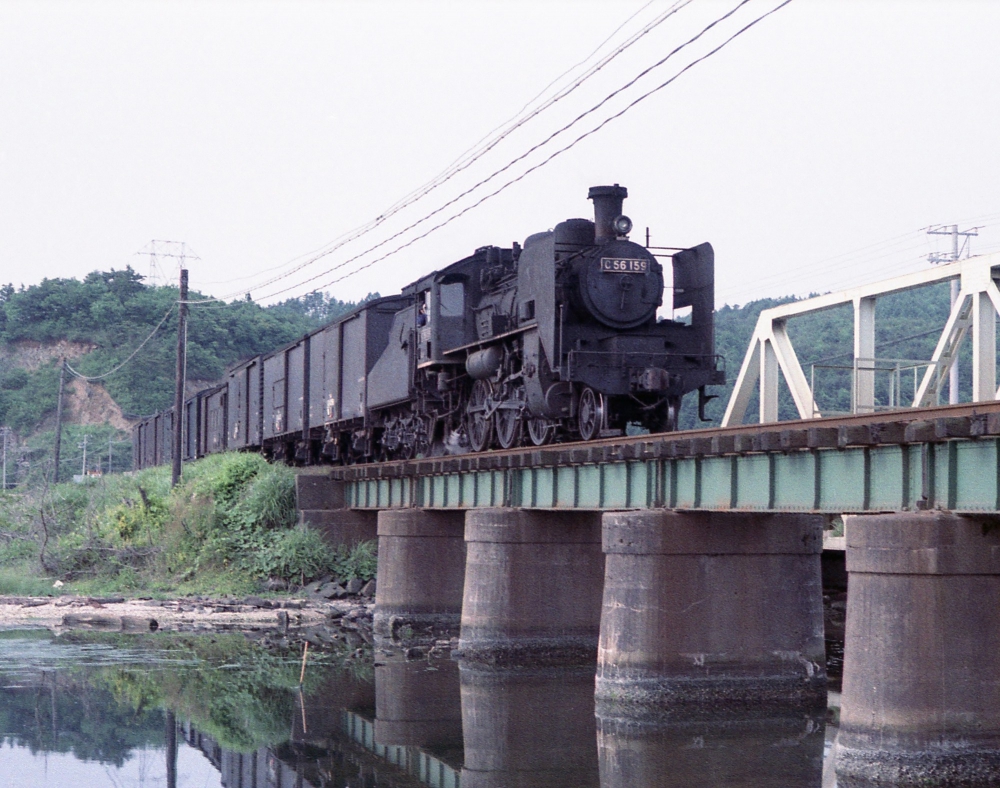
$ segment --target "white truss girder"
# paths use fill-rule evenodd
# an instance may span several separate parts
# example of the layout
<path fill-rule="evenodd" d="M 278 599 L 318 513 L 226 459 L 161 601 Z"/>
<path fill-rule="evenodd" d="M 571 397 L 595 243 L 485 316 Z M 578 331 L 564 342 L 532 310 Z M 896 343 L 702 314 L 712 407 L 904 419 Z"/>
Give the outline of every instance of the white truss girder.
<path fill-rule="evenodd" d="M 960 282 L 959 292 L 931 359 L 915 393 L 912 407 L 922 407 L 936 403 L 965 337 L 971 335 L 973 346 L 972 401 L 1000 400 L 1000 392 L 997 388 L 996 317 L 1000 309 L 1000 290 L 996 284 L 1000 273 L 1000 253 L 969 258 L 867 285 L 779 306 L 761 312 L 722 421 L 723 427 L 742 423 L 754 391 L 759 391 L 760 423 L 778 421 L 779 372 L 785 379 L 800 418 L 822 417 L 809 383 L 797 358 L 786 329 L 787 321 L 793 317 L 851 304 L 854 310 L 854 342 L 853 359 L 854 379 L 852 408 L 853 412 L 872 412 L 875 408 L 875 307 L 878 297 L 955 278 Z"/>

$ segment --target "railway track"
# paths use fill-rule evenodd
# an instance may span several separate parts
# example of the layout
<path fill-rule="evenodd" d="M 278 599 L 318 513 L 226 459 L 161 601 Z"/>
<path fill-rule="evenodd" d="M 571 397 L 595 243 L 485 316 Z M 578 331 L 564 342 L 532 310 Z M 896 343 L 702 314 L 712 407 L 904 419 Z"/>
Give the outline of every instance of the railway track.
<path fill-rule="evenodd" d="M 354 481 L 521 468 L 539 468 L 612 462 L 671 459 L 873 446 L 923 444 L 950 440 L 1000 437 L 1000 400 L 854 415 L 737 426 L 607 438 L 589 441 L 457 455 L 334 467 L 330 474 L 334 480 Z"/>

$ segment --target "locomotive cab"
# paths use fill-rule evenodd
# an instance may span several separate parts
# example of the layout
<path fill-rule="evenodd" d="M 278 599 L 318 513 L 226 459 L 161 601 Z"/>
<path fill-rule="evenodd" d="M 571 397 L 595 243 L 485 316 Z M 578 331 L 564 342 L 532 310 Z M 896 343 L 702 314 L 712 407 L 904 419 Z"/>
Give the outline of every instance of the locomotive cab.
<path fill-rule="evenodd" d="M 444 358 L 444 350 L 465 343 L 467 329 L 466 324 L 466 276 L 459 274 L 450 274 L 432 279 L 429 288 L 419 293 L 417 297 L 418 306 L 416 324 L 418 340 L 417 349 L 417 362 L 419 367 L 442 362 Z"/>

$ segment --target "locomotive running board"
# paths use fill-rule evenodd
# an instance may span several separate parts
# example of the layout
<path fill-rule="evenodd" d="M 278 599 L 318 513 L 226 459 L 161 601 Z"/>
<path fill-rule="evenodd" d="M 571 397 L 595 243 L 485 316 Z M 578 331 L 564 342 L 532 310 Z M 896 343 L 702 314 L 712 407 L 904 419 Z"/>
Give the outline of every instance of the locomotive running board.
<path fill-rule="evenodd" d="M 484 339 L 475 341 L 471 343 L 444 351 L 442 355 L 448 355 L 475 348 L 479 348 L 516 335 L 520 334 L 537 327 L 537 322 L 523 325 L 515 329 Z"/>

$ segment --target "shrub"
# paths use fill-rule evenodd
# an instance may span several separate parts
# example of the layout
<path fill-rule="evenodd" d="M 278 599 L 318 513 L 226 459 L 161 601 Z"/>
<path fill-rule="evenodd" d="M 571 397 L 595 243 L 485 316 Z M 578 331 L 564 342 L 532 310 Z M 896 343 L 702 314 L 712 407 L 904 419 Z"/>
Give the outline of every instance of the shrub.
<path fill-rule="evenodd" d="M 159 497 L 147 494 L 136 501 L 126 499 L 101 515 L 102 531 L 115 540 L 127 545 L 143 539 L 150 542 L 159 535 L 169 514 L 167 502 Z"/>
<path fill-rule="evenodd" d="M 343 579 L 357 578 L 364 580 L 370 580 L 376 576 L 377 568 L 377 539 L 357 544 L 354 548 L 350 549 L 343 547 L 337 548 L 336 557 L 331 568 L 335 575 Z"/>
<path fill-rule="evenodd" d="M 312 580 L 328 574 L 344 580 L 356 578 L 366 580 L 375 578 L 377 567 L 377 541 L 362 542 L 351 549 L 341 545 L 336 548 L 330 547 L 318 532 L 308 529 L 294 529 L 276 534 L 268 545 L 258 554 L 257 559 L 249 569 L 259 577 L 275 577 L 293 581 Z"/>
<path fill-rule="evenodd" d="M 295 529 L 282 532 L 275 537 L 271 544 L 258 554 L 253 566 L 254 573 L 261 577 L 276 577 L 292 580 L 314 579 L 329 571 L 337 557 L 320 535 L 314 531 L 306 529 Z"/>
<path fill-rule="evenodd" d="M 227 515 L 226 519 L 234 526 L 250 531 L 262 531 L 291 528 L 296 522 L 295 474 L 286 466 L 265 466 L 250 482 L 244 494 Z"/>

